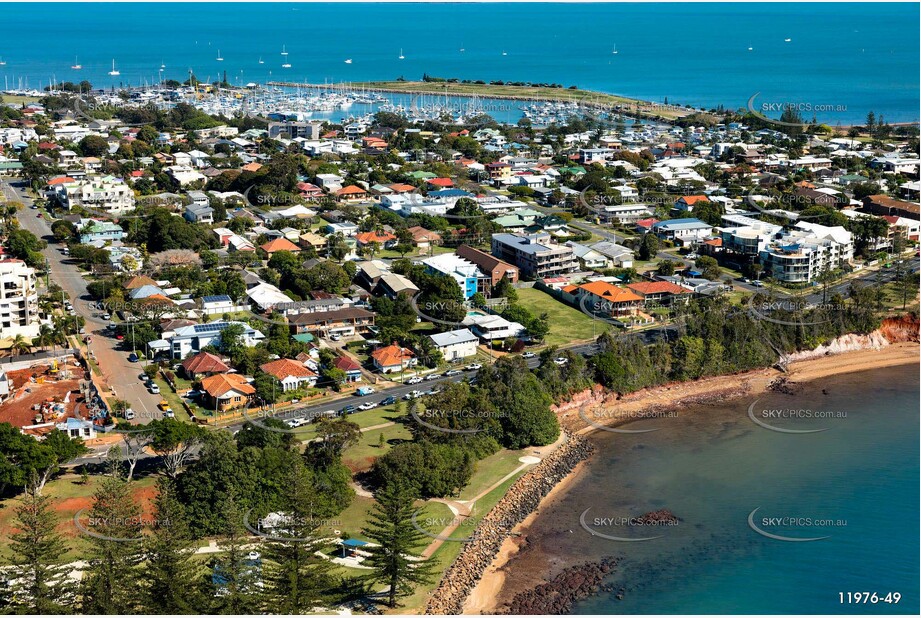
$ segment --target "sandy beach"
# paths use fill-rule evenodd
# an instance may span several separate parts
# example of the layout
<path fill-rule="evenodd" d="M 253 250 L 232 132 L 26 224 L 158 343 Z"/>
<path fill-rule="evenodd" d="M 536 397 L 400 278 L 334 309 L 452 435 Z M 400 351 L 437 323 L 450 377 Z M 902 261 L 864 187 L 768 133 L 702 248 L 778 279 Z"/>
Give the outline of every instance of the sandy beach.
<path fill-rule="evenodd" d="M 589 434 L 600 430 L 583 420 L 584 411 L 603 406 L 613 412 L 607 425 L 614 426 L 640 419 L 644 411 L 658 411 L 678 406 L 724 400 L 763 393 L 776 386 L 783 379 L 788 387 L 832 376 L 869 370 L 919 363 L 919 345 L 913 341 L 889 344 L 881 349 L 865 349 L 797 361 L 790 364 L 786 373 L 773 369 L 762 369 L 740 374 L 702 379 L 693 382 L 669 384 L 632 393 L 619 399 L 598 389 L 579 394 L 556 410 L 562 424 L 574 432 Z M 562 498 L 587 462 L 583 462 L 568 476 L 555 487 L 541 503 L 541 507 L 524 520 L 515 530 L 517 534 L 506 539 L 500 551 L 464 603 L 464 614 L 493 614 L 507 575 L 505 568 L 509 561 L 527 542 L 527 531 L 543 508 Z"/>

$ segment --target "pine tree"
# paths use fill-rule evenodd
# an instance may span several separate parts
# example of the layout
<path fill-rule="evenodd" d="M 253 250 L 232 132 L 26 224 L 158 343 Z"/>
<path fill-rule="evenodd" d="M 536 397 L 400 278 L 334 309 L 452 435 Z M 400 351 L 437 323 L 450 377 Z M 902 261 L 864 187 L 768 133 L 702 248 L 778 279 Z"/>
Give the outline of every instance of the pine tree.
<path fill-rule="evenodd" d="M 10 590 L 10 605 L 13 613 L 44 614 L 73 613 L 74 588 L 69 579 L 71 569 L 60 562 L 67 549 L 62 537 L 56 532 L 56 519 L 47 496 L 41 496 L 34 485 L 30 485 L 22 502 L 15 510 L 16 520 L 14 527 L 19 531 L 10 535 L 10 548 L 14 553 L 13 567 L 8 574 L 13 583 Z"/>
<path fill-rule="evenodd" d="M 290 474 L 283 499 L 284 522 L 273 531 L 266 549 L 265 577 L 266 591 L 266 609 L 272 613 L 289 614 L 301 613 L 324 604 L 334 583 L 330 573 L 331 562 L 315 554 L 323 546 L 317 535 L 319 523 L 317 512 L 320 506 L 310 472 L 300 457 L 295 457 L 292 461 Z"/>
<path fill-rule="evenodd" d="M 179 614 L 198 613 L 202 605 L 200 568 L 193 559 L 194 549 L 184 508 L 177 498 L 173 481 L 161 478 L 158 482 L 158 495 L 154 502 L 155 509 L 151 535 L 145 540 L 145 563 L 143 567 L 144 597 L 145 612 L 152 614 Z"/>
<path fill-rule="evenodd" d="M 212 580 L 220 579 L 219 592 L 215 597 L 213 611 L 220 614 L 241 615 L 251 615 L 259 612 L 259 599 L 257 594 L 259 582 L 259 567 L 247 561 L 247 552 L 244 546 L 247 537 L 243 522 L 243 516 L 237 503 L 235 494 L 231 492 L 222 505 L 227 523 L 224 540 L 221 545 L 223 550 L 216 561 L 213 569 Z"/>
<path fill-rule="evenodd" d="M 94 495 L 86 531 L 92 546 L 89 566 L 84 574 L 81 588 L 82 612 L 89 614 L 128 614 L 138 612 L 141 600 L 138 591 L 139 565 L 143 556 L 143 538 L 141 534 L 141 508 L 129 491 L 129 484 L 119 476 L 105 476 Z"/>
<path fill-rule="evenodd" d="M 414 499 L 410 492 L 400 483 L 389 483 L 375 494 L 376 502 L 371 513 L 369 524 L 362 532 L 376 544 L 367 548 L 371 555 L 365 563 L 375 571 L 368 577 L 369 581 L 389 585 L 389 607 L 395 607 L 397 597 L 412 594 L 413 585 L 432 582 L 433 566 L 420 559 L 417 550 L 425 543 L 426 537 L 413 525 Z"/>

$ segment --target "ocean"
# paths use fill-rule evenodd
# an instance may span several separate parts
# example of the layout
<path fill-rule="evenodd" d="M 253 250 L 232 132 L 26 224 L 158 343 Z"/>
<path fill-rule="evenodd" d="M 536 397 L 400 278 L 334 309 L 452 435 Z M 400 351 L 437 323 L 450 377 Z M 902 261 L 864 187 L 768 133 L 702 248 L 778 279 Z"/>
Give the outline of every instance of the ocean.
<path fill-rule="evenodd" d="M 156 83 L 160 77 L 184 81 L 190 72 L 211 82 L 225 76 L 233 84 L 279 80 L 316 83 L 421 78 L 424 73 L 440 77 L 556 83 L 673 104 L 743 108 L 755 94 L 754 106 L 771 117 L 776 103 L 795 103 L 807 121 L 814 117 L 831 125 L 863 122 L 869 110 L 893 123 L 919 120 L 919 4 L 911 3 L 526 4 L 414 4 L 146 3 L 34 4 L 3 4 L 0 16 L 4 35 L 0 41 L 0 87 L 43 87 L 52 81 L 90 81 L 97 87 Z M 109 77 L 113 59 L 121 75 Z M 71 70 L 76 57 L 84 69 Z"/>
<path fill-rule="evenodd" d="M 631 423 L 624 429 L 658 429 L 654 432 L 630 434 L 597 432 L 592 435 L 598 451 L 582 474 L 555 502 L 543 508 L 528 534 L 528 547 L 507 566 L 508 593 L 525 586 L 524 574 L 546 578 L 546 564 L 555 569 L 611 556 L 621 558 L 617 571 L 606 583 L 611 587 L 579 603 L 574 614 L 917 614 L 919 610 L 919 443 L 919 384 L 917 364 L 835 377 L 809 384 L 796 395 L 774 393 L 762 396 L 752 409 L 758 419 L 781 429 L 826 429 L 822 432 L 794 434 L 769 431 L 750 420 L 747 400 L 678 410 L 677 415 Z M 629 519 L 666 508 L 680 519 L 672 526 L 640 526 Z M 812 410 L 812 419 L 800 413 L 771 419 L 763 410 Z M 848 593 L 876 593 L 876 602 L 856 602 Z M 822 539 L 812 541 L 780 540 L 757 533 L 748 522 L 761 531 L 788 539 Z M 607 538 L 651 539 L 632 542 Z"/>

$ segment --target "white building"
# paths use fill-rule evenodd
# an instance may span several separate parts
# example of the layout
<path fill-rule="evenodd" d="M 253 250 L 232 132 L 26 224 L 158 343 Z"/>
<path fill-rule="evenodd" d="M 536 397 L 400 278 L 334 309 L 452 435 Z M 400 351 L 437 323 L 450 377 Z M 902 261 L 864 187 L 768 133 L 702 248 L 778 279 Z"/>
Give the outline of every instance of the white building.
<path fill-rule="evenodd" d="M 476 350 L 478 339 L 468 328 L 467 328 L 431 335 L 429 336 L 446 361 L 451 361 L 476 355 Z"/>
<path fill-rule="evenodd" d="M 35 270 L 20 260 L 2 260 L 0 264 L 0 338 L 15 338 L 17 334 L 27 338 L 33 338 L 38 335 L 40 323 L 38 314 L 37 295 L 35 281 Z"/>
<path fill-rule="evenodd" d="M 102 177 L 80 180 L 58 184 L 52 190 L 52 195 L 68 210 L 78 207 L 98 210 L 113 214 L 119 214 L 133 210 L 135 206 L 135 198 L 133 190 L 122 180 L 113 176 Z"/>

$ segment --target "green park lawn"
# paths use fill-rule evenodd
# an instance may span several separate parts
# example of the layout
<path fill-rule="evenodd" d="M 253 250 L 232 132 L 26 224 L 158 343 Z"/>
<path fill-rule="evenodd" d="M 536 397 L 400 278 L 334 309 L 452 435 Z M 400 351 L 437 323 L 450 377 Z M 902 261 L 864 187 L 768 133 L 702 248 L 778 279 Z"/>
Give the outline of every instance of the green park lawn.
<path fill-rule="evenodd" d="M 566 344 L 578 340 L 587 340 L 596 337 L 607 330 L 611 325 L 601 320 L 594 320 L 589 316 L 542 291 L 534 288 L 516 289 L 518 296 L 518 303 L 529 310 L 533 315 L 538 316 L 543 313 L 547 313 L 549 317 L 550 332 L 545 338 L 545 344 L 549 346 Z"/>

